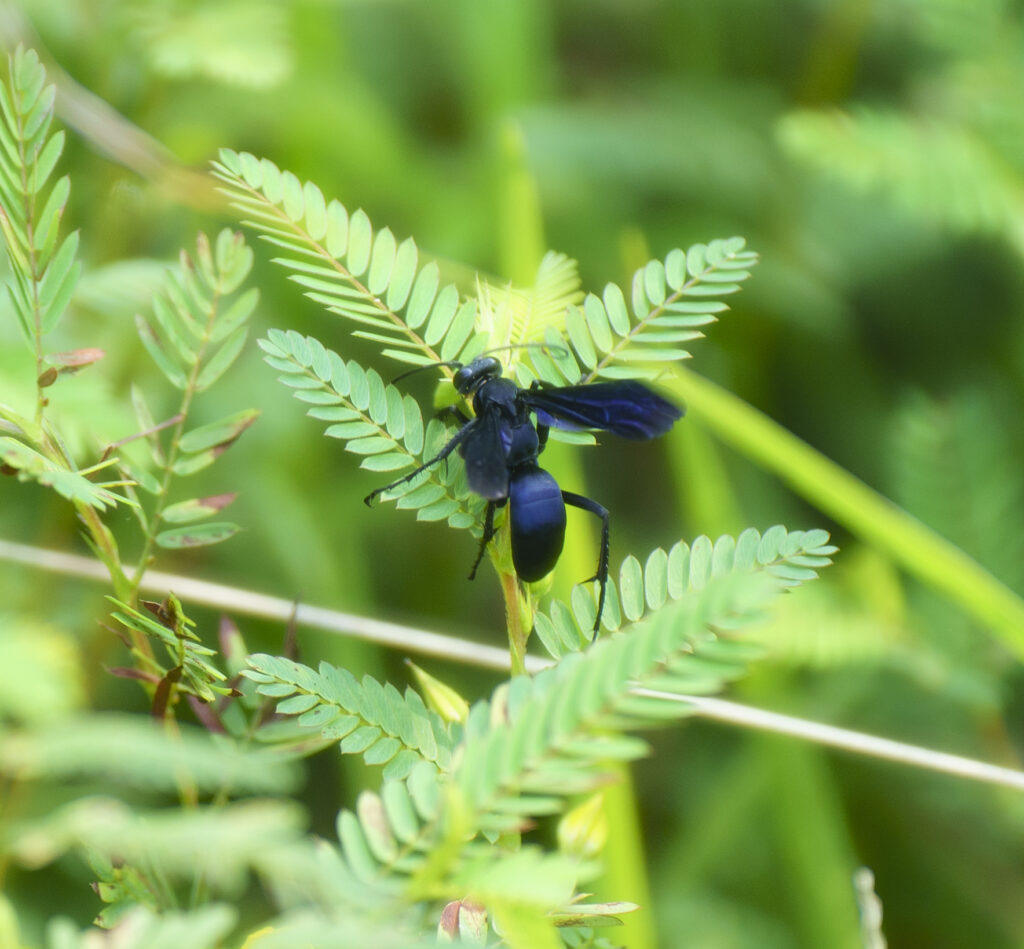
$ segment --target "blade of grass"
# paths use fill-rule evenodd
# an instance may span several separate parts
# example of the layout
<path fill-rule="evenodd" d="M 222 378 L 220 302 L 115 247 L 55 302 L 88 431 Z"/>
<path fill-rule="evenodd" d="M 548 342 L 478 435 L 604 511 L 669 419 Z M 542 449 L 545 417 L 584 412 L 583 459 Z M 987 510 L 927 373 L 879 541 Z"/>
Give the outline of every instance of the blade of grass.
<path fill-rule="evenodd" d="M 963 551 L 743 400 L 687 369 L 678 368 L 671 386 L 688 407 L 689 420 L 704 425 L 725 441 L 788 483 L 796 492 L 851 531 L 888 554 L 906 570 L 966 609 L 970 614 L 990 627 L 1000 642 L 1019 658 L 1024 658 L 1024 601 Z"/>

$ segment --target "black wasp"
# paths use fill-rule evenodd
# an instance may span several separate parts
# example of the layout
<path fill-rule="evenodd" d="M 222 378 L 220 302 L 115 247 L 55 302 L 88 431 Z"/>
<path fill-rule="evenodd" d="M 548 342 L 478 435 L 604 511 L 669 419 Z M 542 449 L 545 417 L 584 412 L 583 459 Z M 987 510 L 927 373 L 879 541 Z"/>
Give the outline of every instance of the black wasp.
<path fill-rule="evenodd" d="M 604 605 L 609 555 L 609 514 L 605 508 L 591 499 L 561 489 L 553 477 L 538 465 L 538 457 L 545 447 L 550 428 L 606 430 L 629 440 L 647 440 L 666 433 L 683 414 L 682 410 L 638 381 L 624 380 L 560 387 L 537 384 L 525 389 L 503 376 L 499 359 L 484 355 L 465 365 L 455 362 L 439 364 L 456 368 L 452 383 L 460 396 L 471 399 L 475 417 L 469 418 L 456 407 L 448 409 L 462 425 L 438 454 L 404 477 L 373 491 L 365 500 L 368 505 L 380 495 L 415 478 L 421 472 L 448 457 L 456 448 L 465 462 L 468 486 L 488 501 L 480 547 L 470 575 L 471 580 L 493 535 L 495 510 L 508 502 L 513 564 L 521 581 L 538 581 L 553 569 L 563 548 L 567 504 L 592 513 L 602 520 L 601 548 L 596 575 L 600 589 L 594 632 L 598 630 Z"/>

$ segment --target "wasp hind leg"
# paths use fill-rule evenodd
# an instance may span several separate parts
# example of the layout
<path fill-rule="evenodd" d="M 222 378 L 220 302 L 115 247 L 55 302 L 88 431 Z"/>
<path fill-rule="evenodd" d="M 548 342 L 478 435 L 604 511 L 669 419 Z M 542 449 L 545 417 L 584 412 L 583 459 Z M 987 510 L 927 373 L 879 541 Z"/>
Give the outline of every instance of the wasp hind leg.
<path fill-rule="evenodd" d="M 594 637 L 598 633 L 606 599 L 606 591 L 609 569 L 610 525 L 610 516 L 608 511 L 601 505 L 589 498 L 562 490 L 561 494 L 565 503 L 593 514 L 602 520 L 602 528 L 598 566 L 595 575 L 585 582 L 597 580 L 600 588 L 597 608 L 593 631 Z"/>

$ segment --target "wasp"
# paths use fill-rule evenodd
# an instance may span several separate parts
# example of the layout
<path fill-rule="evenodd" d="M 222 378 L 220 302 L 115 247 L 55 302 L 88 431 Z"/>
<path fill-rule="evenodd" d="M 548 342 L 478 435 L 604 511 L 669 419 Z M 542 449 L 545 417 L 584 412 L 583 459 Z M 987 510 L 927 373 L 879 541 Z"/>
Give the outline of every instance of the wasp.
<path fill-rule="evenodd" d="M 601 519 L 602 529 L 597 571 L 591 580 L 598 580 L 600 588 L 594 631 L 598 631 L 604 606 L 609 564 L 609 512 L 595 500 L 561 489 L 554 477 L 537 463 L 552 427 L 573 430 L 599 429 L 633 441 L 648 440 L 667 433 L 684 411 L 639 381 L 619 380 L 569 386 L 547 386 L 535 383 L 527 389 L 504 377 L 499 359 L 484 354 L 465 365 L 456 362 L 442 363 L 455 369 L 452 382 L 457 393 L 471 403 L 475 417 L 470 418 L 455 406 L 447 410 L 461 422 L 458 430 L 435 456 L 402 478 L 377 489 L 364 499 L 368 506 L 382 494 L 407 482 L 457 451 L 464 461 L 469 488 L 488 501 L 480 547 L 470 575 L 472 579 L 495 532 L 495 510 L 508 504 L 512 560 L 517 575 L 524 582 L 538 581 L 552 571 L 563 549 L 567 504 L 591 513 Z"/>

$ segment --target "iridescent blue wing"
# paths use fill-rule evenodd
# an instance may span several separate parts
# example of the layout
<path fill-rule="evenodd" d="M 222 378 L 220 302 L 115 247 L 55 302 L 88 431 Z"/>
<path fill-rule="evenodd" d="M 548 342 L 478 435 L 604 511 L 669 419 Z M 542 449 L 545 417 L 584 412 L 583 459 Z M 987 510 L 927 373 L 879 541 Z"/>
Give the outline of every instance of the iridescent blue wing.
<path fill-rule="evenodd" d="M 468 485 L 472 491 L 489 500 L 500 500 L 508 497 L 508 470 L 506 460 L 507 446 L 502 436 L 502 423 L 498 411 L 485 411 L 471 423 L 472 429 L 459 447 L 459 451 L 465 462 Z"/>
<path fill-rule="evenodd" d="M 665 434 L 683 414 L 683 410 L 639 382 L 632 380 L 620 380 L 576 386 L 544 388 L 523 390 L 521 395 L 525 403 L 536 412 L 540 424 L 563 428 L 603 429 L 630 440 L 646 440 Z"/>

